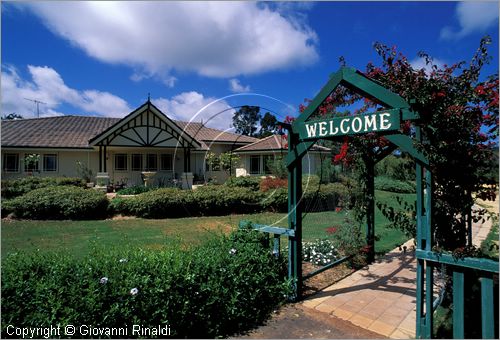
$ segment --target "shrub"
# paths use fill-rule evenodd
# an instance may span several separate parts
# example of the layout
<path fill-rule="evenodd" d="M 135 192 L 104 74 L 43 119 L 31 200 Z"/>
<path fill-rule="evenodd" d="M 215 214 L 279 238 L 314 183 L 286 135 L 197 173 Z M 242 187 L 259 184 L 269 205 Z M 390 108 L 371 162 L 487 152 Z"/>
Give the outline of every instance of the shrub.
<path fill-rule="evenodd" d="M 416 193 L 415 182 L 408 182 L 396 180 L 386 177 L 380 176 L 375 178 L 375 189 L 380 190 L 398 193 Z"/>
<path fill-rule="evenodd" d="M 224 184 L 225 186 L 232 187 L 242 187 L 251 189 L 256 191 L 259 190 L 259 184 L 261 180 L 259 177 L 243 176 L 239 176 L 241 177 L 230 177 Z"/>
<path fill-rule="evenodd" d="M 247 188 L 235 187 L 231 188 L 223 185 L 217 186 L 204 186 L 192 191 L 183 190 L 171 188 L 160 189 L 140 194 L 134 197 L 117 199 L 115 198 L 111 203 L 113 211 L 127 215 L 134 215 L 138 217 L 151 218 L 164 218 L 207 215 L 225 215 L 233 213 L 250 213 L 262 210 L 260 202 L 262 195 Z"/>
<path fill-rule="evenodd" d="M 289 180 L 280 178 L 267 176 L 269 177 L 264 178 L 260 183 L 260 191 L 265 192 L 272 189 L 283 188 L 287 187 L 288 185 L 288 181 Z"/>
<path fill-rule="evenodd" d="M 322 266 L 330 264 L 338 259 L 338 253 L 332 241 L 327 239 L 324 239 L 313 242 L 302 242 L 303 250 L 302 254 L 303 260 L 311 263 L 317 265 Z"/>
<path fill-rule="evenodd" d="M 55 186 L 43 188 L 33 190 L 22 196 L 15 198 L 9 202 L 9 207 L 15 214 L 18 218 L 41 219 L 87 219 L 104 218 L 107 214 L 108 201 L 104 193 L 89 189 L 85 189 L 72 186 Z"/>
<path fill-rule="evenodd" d="M 1 194 L 2 198 L 7 199 L 14 198 L 25 194 L 33 190 L 46 187 L 57 186 L 66 186 L 70 185 L 75 186 L 82 187 L 86 186 L 83 180 L 79 178 L 63 177 L 40 177 L 30 176 L 19 179 L 11 180 L 3 180 L 1 183 Z"/>
<path fill-rule="evenodd" d="M 225 337 L 245 331 L 263 322 L 290 292 L 283 260 L 272 256 L 268 247 L 263 246 L 260 238 L 261 234 L 253 231 L 238 231 L 232 235 L 215 238 L 200 246 L 186 250 L 179 248 L 158 251 L 135 249 L 96 251 L 87 257 L 81 259 L 58 253 L 11 254 L 2 261 L 2 313 L 2 337 L 6 336 L 6 325 L 13 324 L 19 327 L 45 327 L 56 324 L 91 325 L 95 327 L 129 327 L 128 337 L 132 337 L 130 325 L 139 324 L 145 327 L 170 326 L 172 338 L 206 338 Z M 79 338 L 83 337 L 77 332 L 74 337 Z"/>
<path fill-rule="evenodd" d="M 138 186 L 134 186 L 118 190 L 117 193 L 117 194 L 122 195 L 135 195 L 154 190 L 158 189 L 157 188 L 151 186 L 147 187 L 143 185 L 136 185 Z"/>

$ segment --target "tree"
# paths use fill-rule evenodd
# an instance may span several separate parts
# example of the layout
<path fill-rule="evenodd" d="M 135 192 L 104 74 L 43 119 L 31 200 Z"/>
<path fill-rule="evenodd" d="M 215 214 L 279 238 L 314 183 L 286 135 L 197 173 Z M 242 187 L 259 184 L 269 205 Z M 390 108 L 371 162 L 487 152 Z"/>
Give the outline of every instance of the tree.
<path fill-rule="evenodd" d="M 259 132 L 259 137 L 262 138 L 267 137 L 271 135 L 276 133 L 277 129 L 278 122 L 275 116 L 268 112 L 266 112 L 260 121 L 261 128 Z"/>
<path fill-rule="evenodd" d="M 233 125 L 237 133 L 248 136 L 255 137 L 257 129 L 257 124 L 261 118 L 260 111 L 260 107 L 256 106 L 249 106 L 245 105 L 240 108 L 233 116 Z"/>
<path fill-rule="evenodd" d="M 1 117 L 1 120 L 10 120 L 23 119 L 23 116 L 20 115 L 15 113 L 11 113 L 6 115 L 5 115 Z"/>
<path fill-rule="evenodd" d="M 398 94 L 411 104 L 413 110 L 420 113 L 420 119 L 417 123 L 402 122 L 401 132 L 413 136 L 416 124 L 421 127 L 423 142 L 415 145 L 429 160 L 434 181 L 433 194 L 434 205 L 432 209 L 436 246 L 451 250 L 464 246 L 466 242 L 466 221 L 474 201 L 472 194 L 484 199 L 494 199 L 496 188 L 485 184 L 491 184 L 491 177 L 485 169 L 491 168 L 491 147 L 498 153 L 498 92 L 499 86 L 498 73 L 480 79 L 482 67 L 489 61 L 487 46 L 492 40 L 485 36 L 481 41 L 478 49 L 469 63 L 461 62 L 441 67 L 433 63 L 432 59 L 428 54 L 421 52 L 419 56 L 426 60 L 428 72 L 424 69 L 415 70 L 404 55 L 397 52 L 395 47 L 390 48 L 380 42 L 374 45 L 376 51 L 382 60 L 381 66 L 375 66 L 372 62 L 367 65 L 365 75 Z M 369 134 L 364 136 L 346 138 L 339 154 L 334 160 L 349 163 L 356 169 L 361 189 L 366 185 L 366 164 L 369 160 L 369 150 L 388 144 L 387 140 L 374 134 Z M 324 102 L 318 109 L 317 115 L 337 115 L 336 106 L 347 106 L 363 99 L 363 106 L 352 113 L 356 114 L 379 108 L 378 104 L 339 86 Z M 366 195 L 361 201 L 361 207 L 359 217 L 363 216 L 363 210 L 366 206 Z"/>

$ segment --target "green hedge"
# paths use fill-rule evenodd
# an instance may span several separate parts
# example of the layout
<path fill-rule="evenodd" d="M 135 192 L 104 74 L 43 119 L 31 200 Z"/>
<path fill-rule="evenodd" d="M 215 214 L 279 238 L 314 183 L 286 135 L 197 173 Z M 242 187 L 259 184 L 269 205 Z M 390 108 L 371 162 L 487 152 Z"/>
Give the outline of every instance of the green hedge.
<path fill-rule="evenodd" d="M 261 210 L 260 205 L 262 194 L 247 188 L 235 187 L 229 187 L 222 185 L 215 185 L 201 187 L 194 190 L 182 190 L 174 188 L 168 188 L 160 189 L 140 194 L 134 197 L 121 198 L 119 197 L 112 200 L 111 207 L 115 213 L 147 218 L 165 218 L 194 216 L 225 215 L 233 213 L 251 213 Z"/>
<path fill-rule="evenodd" d="M 18 197 L 23 195 L 33 190 L 46 187 L 59 186 L 65 186 L 69 185 L 81 187 L 85 187 L 85 182 L 81 178 L 61 177 L 42 177 L 30 176 L 19 179 L 11 180 L 1 180 L 1 194 L 2 198 L 7 199 Z"/>
<path fill-rule="evenodd" d="M 262 244 L 262 234 L 252 231 L 239 231 L 229 236 L 213 238 L 204 245 L 186 250 L 179 248 L 158 251 L 135 249 L 96 251 L 86 258 L 78 259 L 63 254 L 39 253 L 28 255 L 20 253 L 7 256 L 2 262 L 2 287 L 1 302 L 2 314 L 1 335 L 6 338 L 7 324 L 19 327 L 47 327 L 60 324 L 62 329 L 67 325 L 91 325 L 95 327 L 129 327 L 128 337 L 138 337 L 131 334 L 131 325 L 139 324 L 145 327 L 170 326 L 171 336 L 177 338 L 206 338 L 225 337 L 245 331 L 263 322 L 290 292 L 284 261 L 271 255 L 269 247 Z M 75 338 L 89 337 L 76 332 Z"/>
<path fill-rule="evenodd" d="M 127 188 L 121 189 L 116 192 L 119 195 L 135 195 L 155 190 L 159 189 L 157 187 L 149 186 L 147 187 L 143 185 L 135 185 L 137 186 L 132 186 Z"/>
<path fill-rule="evenodd" d="M 375 177 L 375 189 L 380 190 L 398 193 L 416 193 L 415 183 L 413 182 L 396 180 L 391 178 L 379 176 L 380 177 Z"/>
<path fill-rule="evenodd" d="M 138 195 L 134 197 L 117 197 L 111 201 L 112 212 L 146 218 L 168 218 L 194 216 L 210 216 L 251 213 L 264 211 L 287 212 L 288 204 L 288 192 L 286 188 L 279 188 L 270 190 L 265 193 L 242 187 L 229 187 L 224 185 L 203 186 L 195 190 L 191 191 L 170 188 L 166 189 L 160 189 Z M 303 197 L 306 211 L 318 211 L 333 210 L 337 207 L 342 205 L 342 200 L 348 190 L 340 183 L 315 186 L 310 186 L 304 192 Z"/>
<path fill-rule="evenodd" d="M 85 189 L 73 186 L 52 186 L 33 190 L 24 195 L 8 201 L 7 205 L 2 212 L 13 212 L 17 218 L 40 219 L 89 219 L 102 218 L 106 217 L 109 202 L 104 193 L 96 191 L 92 189 Z"/>
<path fill-rule="evenodd" d="M 234 188 L 235 187 L 240 187 L 247 188 L 251 189 L 255 191 L 259 190 L 259 186 L 262 178 L 258 177 L 245 176 L 241 176 L 239 177 L 232 177 L 228 178 L 224 184 L 225 186 Z"/>

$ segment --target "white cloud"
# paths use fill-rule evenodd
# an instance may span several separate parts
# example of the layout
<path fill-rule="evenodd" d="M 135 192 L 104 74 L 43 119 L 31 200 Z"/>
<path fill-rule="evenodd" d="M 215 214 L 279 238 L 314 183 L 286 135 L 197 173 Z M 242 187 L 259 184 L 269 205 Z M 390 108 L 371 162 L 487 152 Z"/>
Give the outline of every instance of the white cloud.
<path fill-rule="evenodd" d="M 225 130 L 231 127 L 232 123 L 232 118 L 235 111 L 226 101 L 211 97 L 206 97 L 202 94 L 194 91 L 184 92 L 169 99 L 163 98 L 152 99 L 153 104 L 169 117 L 176 120 L 198 122 L 202 121 L 206 125 L 215 128 Z"/>
<path fill-rule="evenodd" d="M 67 86 L 57 71 L 52 68 L 45 66 L 38 66 L 28 65 L 28 70 L 32 80 L 24 80 L 13 66 L 2 66 L 2 81 L 1 85 L 2 103 L 2 114 L 15 113 L 19 114 L 26 118 L 32 117 L 36 115 L 36 108 L 34 103 L 25 99 L 26 98 L 40 101 L 44 103 L 39 105 L 40 109 L 40 116 L 50 116 L 63 115 L 56 110 L 63 104 L 69 104 L 88 113 L 116 117 L 122 117 L 129 113 L 131 110 L 126 101 L 112 94 L 92 89 L 80 91 Z"/>
<path fill-rule="evenodd" d="M 491 1 L 487 2 L 483 1 L 467 1 L 465 2 L 460 2 L 456 8 L 456 15 L 460 24 L 460 28 L 457 30 L 449 26 L 444 27 L 441 31 L 440 35 L 441 39 L 448 40 L 456 40 L 475 32 L 482 33 L 497 22 L 499 14 L 499 6 L 498 1 Z"/>
<path fill-rule="evenodd" d="M 254 74 L 301 65 L 309 65 L 318 59 L 316 47 L 318 39 L 316 33 L 307 25 L 281 13 L 270 5 L 252 2 L 113 2 L 87 1 L 83 2 L 37 2 L 18 4 L 30 8 L 56 34 L 68 40 L 74 45 L 82 49 L 90 56 L 107 63 L 129 65 L 136 70 L 132 78 L 138 80 L 142 77 L 154 75 L 167 79 L 167 84 L 172 85 L 171 72 L 191 72 L 210 77 L 234 77 L 238 75 Z"/>
<path fill-rule="evenodd" d="M 229 80 L 229 90 L 235 93 L 239 93 L 250 92 L 250 90 L 251 90 L 249 85 L 243 86 L 238 79 L 234 78 Z"/>

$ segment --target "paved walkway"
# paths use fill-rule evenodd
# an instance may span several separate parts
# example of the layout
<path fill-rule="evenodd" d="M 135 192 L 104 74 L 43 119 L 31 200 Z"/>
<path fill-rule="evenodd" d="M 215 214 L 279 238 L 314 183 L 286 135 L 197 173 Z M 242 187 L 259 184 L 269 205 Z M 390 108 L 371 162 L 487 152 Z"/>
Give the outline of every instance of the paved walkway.
<path fill-rule="evenodd" d="M 360 270 L 302 302 L 303 306 L 349 321 L 353 324 L 386 337 L 395 338 L 414 338 L 416 322 L 416 263 L 412 239 L 405 244 L 407 251 L 395 249 L 369 266 Z M 473 243 L 482 242 L 491 228 L 491 219 L 473 224 Z"/>

